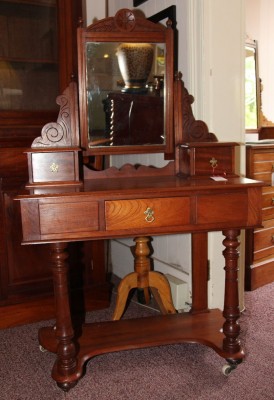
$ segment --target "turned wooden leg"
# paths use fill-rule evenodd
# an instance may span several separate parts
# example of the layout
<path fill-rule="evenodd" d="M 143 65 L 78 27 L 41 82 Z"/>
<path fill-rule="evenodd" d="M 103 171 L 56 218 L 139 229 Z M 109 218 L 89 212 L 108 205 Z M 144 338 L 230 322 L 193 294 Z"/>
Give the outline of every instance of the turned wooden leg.
<path fill-rule="evenodd" d="M 62 390 L 67 391 L 75 385 L 77 381 L 69 381 L 70 375 L 74 373 L 77 363 L 75 346 L 72 340 L 74 336 L 74 332 L 72 326 L 69 301 L 68 276 L 68 266 L 67 261 L 68 255 L 66 251 L 67 243 L 55 243 L 50 245 L 51 247 L 51 257 L 53 276 L 54 290 L 55 298 L 56 316 L 55 335 L 58 343 L 57 348 L 57 359 L 53 368 L 52 375 L 53 379 L 55 379 L 58 385 Z"/>
<path fill-rule="evenodd" d="M 150 250 L 148 244 L 150 240 L 149 237 L 138 237 L 134 239 L 136 244 L 134 251 L 135 260 L 134 261 L 134 272 L 129 274 L 124 278 L 123 278 L 118 287 L 118 292 L 116 305 L 113 316 L 113 320 L 117 320 L 120 319 L 124 311 L 130 290 L 134 288 L 139 288 L 144 290 L 146 304 L 149 302 L 149 288 L 150 288 L 160 309 L 163 314 L 176 313 L 176 311 L 173 305 L 169 283 L 167 279 L 161 274 L 150 270 L 151 261 L 149 256 L 150 254 Z"/>
<path fill-rule="evenodd" d="M 238 237 L 240 233 L 240 231 L 236 229 L 231 229 L 223 231 L 225 238 L 223 242 L 225 249 L 223 253 L 225 260 L 225 294 L 223 315 L 226 320 L 223 326 L 223 332 L 225 336 L 223 343 L 224 350 L 232 354 L 241 351 L 240 341 L 238 337 L 240 332 L 240 327 L 238 323 L 238 320 L 240 316 L 239 302 L 238 287 L 238 263 L 239 253 L 237 249 L 239 245 Z"/>

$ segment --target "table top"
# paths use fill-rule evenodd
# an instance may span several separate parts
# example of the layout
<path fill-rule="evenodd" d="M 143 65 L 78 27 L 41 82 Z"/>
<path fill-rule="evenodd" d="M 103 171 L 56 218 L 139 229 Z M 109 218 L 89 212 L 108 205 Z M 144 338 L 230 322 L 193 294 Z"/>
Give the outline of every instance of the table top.
<path fill-rule="evenodd" d="M 200 178 L 184 178 L 172 176 L 155 177 L 132 177 L 96 179 L 86 180 L 80 185 L 47 185 L 20 190 L 16 199 L 63 196 L 69 196 L 72 194 L 82 196 L 86 194 L 90 195 L 99 196 L 109 195 L 113 196 L 126 195 L 141 196 L 159 195 L 164 193 L 173 196 L 180 195 L 184 191 L 186 195 L 200 190 L 203 191 L 224 191 L 250 187 L 263 186 L 263 182 L 243 177 L 230 177 L 223 181 L 216 181 L 210 177 Z"/>

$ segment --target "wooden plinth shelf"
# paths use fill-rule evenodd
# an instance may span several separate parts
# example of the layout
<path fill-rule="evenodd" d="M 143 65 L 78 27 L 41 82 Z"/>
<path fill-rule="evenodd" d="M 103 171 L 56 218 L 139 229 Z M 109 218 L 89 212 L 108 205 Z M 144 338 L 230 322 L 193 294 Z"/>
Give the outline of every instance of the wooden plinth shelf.
<path fill-rule="evenodd" d="M 222 330 L 224 319 L 220 310 L 214 309 L 206 313 L 202 313 L 194 316 L 188 313 L 153 316 L 148 318 L 140 318 L 124 320 L 102 322 L 87 324 L 82 327 L 82 335 L 76 340 L 79 351 L 77 355 L 77 365 L 73 374 L 68 377 L 64 377 L 58 373 L 56 368 L 53 369 L 53 377 L 58 382 L 72 382 L 79 379 L 82 375 L 85 362 L 95 356 L 106 353 L 124 350 L 132 350 L 142 348 L 171 344 L 186 343 L 200 343 L 212 347 L 222 358 L 229 359 L 232 355 L 223 349 L 223 341 L 224 337 Z M 54 327 L 45 327 L 40 329 L 39 334 L 39 342 L 42 347 L 50 352 L 57 353 L 57 342 Z M 244 356 L 243 350 L 240 350 L 238 354 L 233 353 L 233 359 L 237 359 L 242 360 Z"/>

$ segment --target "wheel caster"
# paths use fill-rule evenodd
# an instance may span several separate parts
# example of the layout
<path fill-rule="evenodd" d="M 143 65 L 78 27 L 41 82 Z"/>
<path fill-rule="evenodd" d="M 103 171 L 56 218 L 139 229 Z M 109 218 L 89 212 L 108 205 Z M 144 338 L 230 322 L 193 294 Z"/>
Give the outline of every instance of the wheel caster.
<path fill-rule="evenodd" d="M 45 352 L 47 352 L 47 350 L 41 345 L 39 345 L 39 350 L 44 353 Z"/>
<path fill-rule="evenodd" d="M 242 362 L 242 359 L 235 360 L 229 359 L 228 359 L 225 361 L 229 362 L 222 367 L 222 372 L 225 376 L 229 376 L 232 371 L 236 369 L 238 365 Z"/>
<path fill-rule="evenodd" d="M 229 376 L 230 374 L 236 367 L 229 364 L 227 364 L 222 367 L 222 372 L 225 376 Z"/>

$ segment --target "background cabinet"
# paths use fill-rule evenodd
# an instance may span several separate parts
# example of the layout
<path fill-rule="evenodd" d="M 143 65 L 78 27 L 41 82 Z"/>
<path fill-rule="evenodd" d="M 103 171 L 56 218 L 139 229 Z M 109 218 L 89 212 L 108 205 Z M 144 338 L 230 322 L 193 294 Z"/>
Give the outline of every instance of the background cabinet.
<path fill-rule="evenodd" d="M 0 55 L 1 59 L 0 78 L 1 95 L 0 104 L 0 108 L 6 110 L 50 110 L 54 108 L 52 99 L 56 97 L 58 93 L 58 41 L 57 4 L 55 0 L 42 1 L 7 1 L 0 1 L 0 32 L 1 38 Z"/>
<path fill-rule="evenodd" d="M 247 232 L 246 237 L 246 258 L 245 281 L 245 286 L 246 290 L 253 290 L 266 284 L 274 281 L 274 186 L 272 186 L 272 174 L 274 174 L 274 145 L 265 144 L 259 145 L 246 145 L 246 160 L 247 164 L 246 173 L 247 177 L 259 180 L 264 181 L 265 185 L 262 190 L 263 196 L 262 223 L 262 227 Z"/>
<path fill-rule="evenodd" d="M 27 157 L 25 152 L 35 138 L 40 135 L 42 127 L 47 123 L 56 120 L 59 110 L 55 101 L 58 94 L 62 93 L 71 80 L 72 74 L 77 76 L 77 40 L 76 29 L 82 13 L 81 0 L 10 0 L 0 2 L 0 160 L 0 177 L 1 181 L 0 202 L 0 292 L 1 317 L 0 328 L 51 317 L 54 306 L 48 295 L 52 292 L 52 279 L 49 267 L 50 256 L 47 245 L 40 245 L 35 248 L 27 248 L 21 245 L 21 220 L 19 207 L 12 199 L 28 180 Z M 106 280 L 106 273 L 104 269 L 104 242 L 80 243 L 70 247 L 70 259 L 72 266 L 73 281 L 76 290 L 83 286 L 94 288 L 85 301 L 89 308 L 98 308 L 108 304 L 108 294 L 102 287 Z M 39 307 L 35 301 L 39 298 Z"/>
<path fill-rule="evenodd" d="M 29 146 L 33 139 L 39 135 L 42 126 L 49 122 L 54 121 L 58 113 L 58 108 L 55 101 L 57 95 L 63 92 L 70 81 L 72 74 L 77 75 L 77 46 L 76 29 L 82 13 L 81 1 L 75 0 L 1 0 L 0 5 L 0 117 L 0 145 L 10 147 Z"/>

